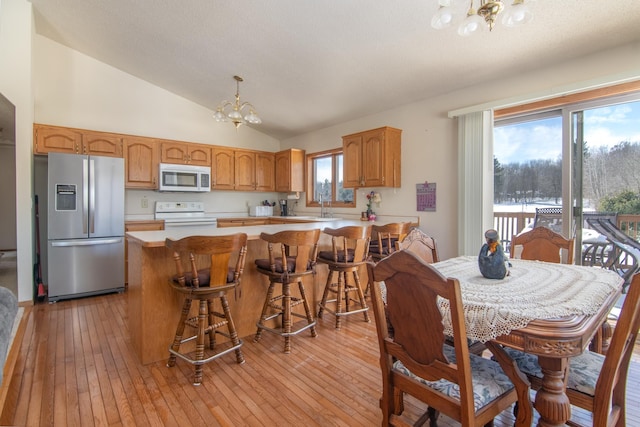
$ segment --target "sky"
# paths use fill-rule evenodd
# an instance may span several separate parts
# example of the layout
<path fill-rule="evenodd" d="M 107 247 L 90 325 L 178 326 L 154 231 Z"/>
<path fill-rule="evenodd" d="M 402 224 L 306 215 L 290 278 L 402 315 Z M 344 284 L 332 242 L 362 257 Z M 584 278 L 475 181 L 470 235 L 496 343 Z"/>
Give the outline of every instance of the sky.
<path fill-rule="evenodd" d="M 536 121 L 494 128 L 494 153 L 501 164 L 520 162 L 537 159 L 560 159 L 562 149 L 562 122 L 561 117 L 554 117 Z M 623 141 L 640 142 L 640 101 L 629 103 L 597 108 L 585 111 L 585 139 L 591 149 L 601 146 L 611 147 Z"/>

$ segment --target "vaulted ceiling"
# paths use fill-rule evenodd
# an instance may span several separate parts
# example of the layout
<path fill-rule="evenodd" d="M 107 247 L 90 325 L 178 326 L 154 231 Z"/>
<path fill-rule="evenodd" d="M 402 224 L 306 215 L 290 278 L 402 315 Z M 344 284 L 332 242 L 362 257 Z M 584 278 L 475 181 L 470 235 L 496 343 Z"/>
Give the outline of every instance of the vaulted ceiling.
<path fill-rule="evenodd" d="M 506 28 L 499 21 L 493 31 L 465 38 L 458 35 L 455 28 L 436 30 L 430 27 L 431 18 L 438 6 L 438 0 L 371 1 L 367 0 L 283 0 L 273 1 L 239 0 L 228 1 L 212 0 L 164 1 L 152 0 L 33 0 L 37 33 L 213 110 L 222 99 L 232 99 L 236 89 L 233 75 L 241 75 L 245 80 L 240 87 L 241 99 L 253 103 L 264 122 L 258 129 L 279 139 L 289 137 L 415 101 L 486 82 L 497 77 L 517 74 L 640 40 L 640 0 L 527 0 L 534 15 L 533 21 L 520 28 Z M 464 11 L 470 1 L 453 0 Z"/>

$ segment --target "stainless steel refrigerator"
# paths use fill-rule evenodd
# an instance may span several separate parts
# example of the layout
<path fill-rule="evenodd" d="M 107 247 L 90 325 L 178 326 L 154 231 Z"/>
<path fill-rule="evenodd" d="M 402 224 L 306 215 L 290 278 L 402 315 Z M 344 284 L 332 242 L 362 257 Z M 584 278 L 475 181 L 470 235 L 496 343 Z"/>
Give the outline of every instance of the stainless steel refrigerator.
<path fill-rule="evenodd" d="M 67 299 L 124 290 L 124 160 L 120 158 L 97 156 L 50 153 L 48 157 L 48 294 L 50 302 Z"/>

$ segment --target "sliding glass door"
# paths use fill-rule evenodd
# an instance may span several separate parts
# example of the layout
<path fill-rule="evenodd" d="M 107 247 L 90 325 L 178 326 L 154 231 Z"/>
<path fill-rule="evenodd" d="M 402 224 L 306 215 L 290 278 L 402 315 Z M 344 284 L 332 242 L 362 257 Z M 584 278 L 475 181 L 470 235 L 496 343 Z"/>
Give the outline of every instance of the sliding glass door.
<path fill-rule="evenodd" d="M 636 95 L 616 98 L 578 105 L 571 110 L 571 143 L 573 147 L 572 172 L 573 185 L 572 198 L 575 229 L 576 260 L 581 259 L 581 251 L 585 240 L 597 238 L 597 232 L 590 229 L 584 217 L 598 213 L 610 213 L 623 220 L 622 227 L 626 233 L 637 239 L 637 222 L 636 216 L 640 216 L 640 96 Z"/>
<path fill-rule="evenodd" d="M 554 223 L 557 232 L 576 239 L 574 258 L 578 264 L 582 258 L 582 240 L 595 237 L 592 230 L 583 230 L 583 212 L 615 211 L 620 214 L 640 216 L 640 93 L 586 103 L 569 105 L 562 108 L 495 121 L 493 149 L 494 157 L 494 221 L 507 247 L 512 234 L 518 234 L 533 226 L 536 208 L 554 212 L 557 217 Z M 626 232 L 637 237 L 638 223 L 630 219 Z"/>

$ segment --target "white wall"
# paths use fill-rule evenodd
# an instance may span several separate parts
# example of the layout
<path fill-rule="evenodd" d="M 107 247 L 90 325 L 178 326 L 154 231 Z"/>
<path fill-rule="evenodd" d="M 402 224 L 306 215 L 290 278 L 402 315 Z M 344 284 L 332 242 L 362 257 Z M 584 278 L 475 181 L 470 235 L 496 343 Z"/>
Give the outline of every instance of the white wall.
<path fill-rule="evenodd" d="M 18 298 L 20 302 L 32 301 L 33 297 L 33 213 L 32 192 L 31 188 L 33 115 L 32 77 L 32 49 L 33 27 L 31 3 L 24 0 L 3 0 L 0 4 L 0 56 L 2 63 L 0 67 L 0 92 L 15 106 L 16 116 L 16 164 L 18 165 L 16 175 L 16 228 L 18 238 L 17 242 L 18 276 Z"/>
<path fill-rule="evenodd" d="M 593 55 L 517 77 L 497 79 L 494 83 L 467 88 L 462 88 L 458 91 L 355 120 L 307 134 L 282 141 L 282 148 L 298 147 L 313 152 L 342 146 L 341 136 L 386 125 L 402 129 L 402 189 L 381 189 L 382 202 L 376 213 L 390 215 L 418 215 L 420 219 L 420 228 L 437 238 L 439 251 L 443 259 L 458 255 L 457 240 L 457 191 L 458 181 L 457 158 L 457 124 L 455 119 L 448 118 L 449 111 L 481 104 L 495 107 L 570 92 L 580 88 L 586 89 L 630 79 L 640 79 L 640 42 Z M 416 184 L 426 181 L 437 183 L 437 212 L 416 212 Z M 358 212 L 365 204 L 365 194 L 371 189 L 361 189 L 357 196 Z M 478 251 L 484 241 L 481 234 L 478 238 Z M 478 106 L 468 110 L 479 110 Z"/>
<path fill-rule="evenodd" d="M 35 122 L 40 123 L 202 143 L 274 151 L 279 151 L 280 142 L 251 128 L 244 126 L 237 131 L 231 123 L 218 123 L 212 117 L 212 111 L 44 37 L 36 35 L 34 66 Z M 192 195 L 164 193 L 140 190 L 128 190 L 126 197 L 126 215 L 131 219 L 153 216 L 154 202 L 172 200 L 189 201 L 196 200 L 205 201 L 207 211 L 228 215 L 247 213 L 247 204 L 256 204 L 265 199 L 276 201 L 277 193 L 212 192 L 207 194 Z M 147 198 L 147 208 L 142 207 L 142 198 Z"/>

